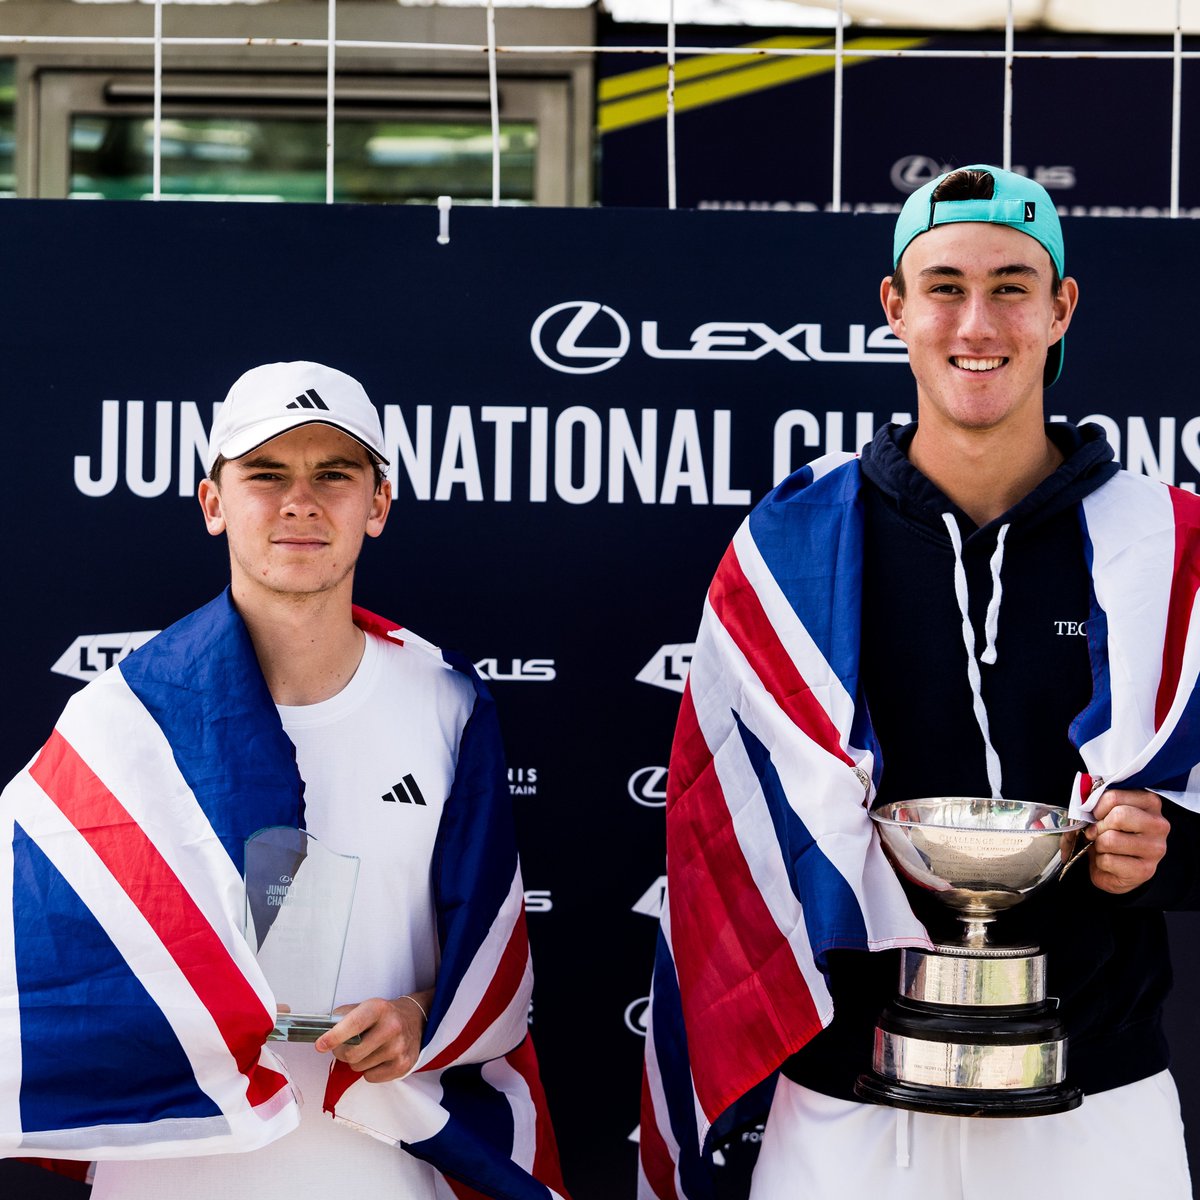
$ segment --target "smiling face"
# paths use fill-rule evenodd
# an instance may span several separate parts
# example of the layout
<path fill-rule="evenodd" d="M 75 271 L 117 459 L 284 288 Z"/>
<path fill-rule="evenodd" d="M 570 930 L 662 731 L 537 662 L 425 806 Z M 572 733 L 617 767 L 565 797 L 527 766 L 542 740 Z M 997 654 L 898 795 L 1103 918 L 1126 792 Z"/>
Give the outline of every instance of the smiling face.
<path fill-rule="evenodd" d="M 272 597 L 299 597 L 345 591 L 348 597 L 363 538 L 381 534 L 390 505 L 390 483 L 385 480 L 376 490 L 370 457 L 360 443 L 328 425 L 310 424 L 278 436 L 239 459 L 224 463 L 219 485 L 208 478 L 201 482 L 198 494 L 209 533 L 228 535 L 233 591 L 239 606 Z"/>
<path fill-rule="evenodd" d="M 1067 330 L 1078 294 L 1074 279 L 1064 279 L 1056 296 L 1053 292 L 1053 266 L 1045 249 L 1033 238 L 1010 227 L 993 223 L 966 222 L 942 225 L 912 240 L 902 257 L 905 291 L 901 295 L 886 278 L 880 294 L 893 333 L 907 344 L 918 391 L 918 414 L 921 425 L 984 431 L 1018 423 L 1042 434 L 1043 372 L 1047 351 Z"/>

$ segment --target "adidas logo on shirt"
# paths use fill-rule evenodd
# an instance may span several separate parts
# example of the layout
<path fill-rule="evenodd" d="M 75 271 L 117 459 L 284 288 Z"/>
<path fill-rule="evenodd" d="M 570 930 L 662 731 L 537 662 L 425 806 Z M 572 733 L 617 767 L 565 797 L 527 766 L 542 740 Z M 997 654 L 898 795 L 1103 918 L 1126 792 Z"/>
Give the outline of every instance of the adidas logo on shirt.
<path fill-rule="evenodd" d="M 394 786 L 391 791 L 382 795 L 382 800 L 386 802 L 412 804 L 428 806 L 412 774 L 406 774 L 401 781 Z"/>

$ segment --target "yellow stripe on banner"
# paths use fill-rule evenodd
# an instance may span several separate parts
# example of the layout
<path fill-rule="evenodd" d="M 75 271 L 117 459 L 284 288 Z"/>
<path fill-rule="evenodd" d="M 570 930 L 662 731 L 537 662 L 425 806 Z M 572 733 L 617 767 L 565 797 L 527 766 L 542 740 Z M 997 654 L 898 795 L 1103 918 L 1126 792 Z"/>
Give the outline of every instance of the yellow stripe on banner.
<path fill-rule="evenodd" d="M 688 61 L 681 62 L 676 69 L 675 110 L 681 113 L 835 70 L 834 55 L 773 58 L 713 74 L 713 68 L 692 73 L 706 77 L 679 86 L 680 70 Z M 656 71 L 659 90 L 599 103 L 598 128 L 601 134 L 665 118 L 667 110 L 665 88 L 667 71 L 665 66 L 629 73 L 644 76 Z M 875 60 L 852 57 L 852 50 L 888 50 L 916 48 L 926 43 L 927 39 L 856 38 L 846 43 L 843 63 L 848 67 Z M 726 55 L 701 56 L 700 62 L 739 57 Z"/>
<path fill-rule="evenodd" d="M 597 90 L 598 100 L 603 103 L 639 93 L 665 89 L 667 82 L 667 66 L 662 64 L 607 77 L 599 81 Z M 676 81 L 679 82 L 750 65 L 762 65 L 762 58 L 738 54 L 721 54 L 717 55 L 696 55 L 683 58 L 676 65 Z M 832 45 L 831 38 L 824 36 L 803 38 L 780 36 L 749 43 L 739 49 L 808 49 Z"/>

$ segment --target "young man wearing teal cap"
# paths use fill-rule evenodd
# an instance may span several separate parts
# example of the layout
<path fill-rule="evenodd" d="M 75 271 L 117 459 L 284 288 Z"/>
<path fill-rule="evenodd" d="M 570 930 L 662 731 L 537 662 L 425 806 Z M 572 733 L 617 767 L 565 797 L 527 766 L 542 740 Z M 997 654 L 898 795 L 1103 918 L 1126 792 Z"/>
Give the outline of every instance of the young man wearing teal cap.
<path fill-rule="evenodd" d="M 1186 716 L 1197 699 L 1190 591 L 1174 574 L 1200 542 L 1200 502 L 1118 467 L 1099 427 L 1044 423 L 1043 389 L 1057 379 L 1079 288 L 1065 272 L 1061 227 L 1049 195 L 1031 180 L 987 165 L 945 174 L 910 197 L 896 224 L 893 267 L 880 292 L 891 330 L 906 344 L 917 387 L 918 422 L 882 428 L 860 456 L 830 456 L 797 471 L 758 506 L 738 533 L 710 591 L 672 756 L 667 815 L 669 913 L 656 972 L 642 1138 L 642 1199 L 703 1195 L 706 1136 L 754 1086 L 778 1073 L 750 1200 L 838 1197 L 902 1200 L 1008 1200 L 1017 1194 L 1192 1198 L 1180 1116 L 1160 1020 L 1171 978 L 1163 909 L 1196 907 L 1200 816 L 1200 734 Z M 882 857 L 867 811 L 886 803 L 938 796 L 1013 798 L 1071 808 L 1089 819 L 1087 864 L 1003 916 L 1004 941 L 1041 946 L 1069 1041 L 1067 1080 L 1085 1096 L 1075 1110 L 1003 1120 L 912 1111 L 864 1101 L 854 1085 L 871 1067 L 877 1020 L 898 988 L 898 947 L 955 939 L 939 906 L 908 901 Z M 672 1096 L 680 1079 L 695 1095 Z"/>

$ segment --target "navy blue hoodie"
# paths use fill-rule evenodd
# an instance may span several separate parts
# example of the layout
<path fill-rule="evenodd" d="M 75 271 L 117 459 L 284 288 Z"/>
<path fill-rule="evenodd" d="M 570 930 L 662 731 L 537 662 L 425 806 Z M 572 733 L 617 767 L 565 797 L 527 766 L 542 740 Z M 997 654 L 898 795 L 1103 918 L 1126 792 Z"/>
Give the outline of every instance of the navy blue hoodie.
<path fill-rule="evenodd" d="M 995 590 L 991 563 L 1001 528 L 1006 526 L 994 662 L 980 662 L 981 690 L 1006 797 L 1066 805 L 1080 760 L 1067 735 L 1071 721 L 1089 700 L 1092 680 L 1085 633 L 1091 593 L 1077 504 L 1119 470 L 1100 427 L 1053 424 L 1046 431 L 1065 458 L 1058 469 L 1003 515 L 980 529 L 906 458 L 916 426 L 882 428 L 862 454 L 865 522 L 861 673 L 866 701 L 880 746 L 883 769 L 877 803 L 937 795 L 991 795 L 984 741 L 973 707 L 959 605 L 954 590 L 954 552 L 943 514 L 952 514 L 960 532 L 977 660 L 986 648 L 985 616 Z M 1171 980 L 1163 909 L 1196 907 L 1200 897 L 1200 818 L 1163 801 L 1172 828 L 1167 854 L 1150 883 L 1123 897 L 1094 889 L 1084 864 L 1003 918 L 1002 939 L 1036 943 L 1048 956 L 1048 994 L 1059 997 L 1068 1035 L 1068 1079 L 1086 1092 L 1104 1091 L 1157 1073 L 1169 1063 L 1160 1014 Z M 828 975 L 837 1013 L 833 1024 L 783 1067 L 789 1078 L 824 1093 L 850 1100 L 856 1075 L 869 1068 L 875 1020 L 898 986 L 898 954 L 843 951 L 831 954 Z M 937 909 L 916 908 L 934 936 L 956 939 L 953 920 Z"/>

